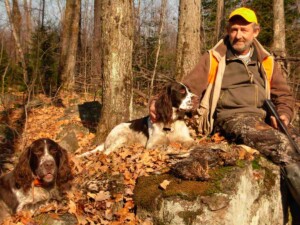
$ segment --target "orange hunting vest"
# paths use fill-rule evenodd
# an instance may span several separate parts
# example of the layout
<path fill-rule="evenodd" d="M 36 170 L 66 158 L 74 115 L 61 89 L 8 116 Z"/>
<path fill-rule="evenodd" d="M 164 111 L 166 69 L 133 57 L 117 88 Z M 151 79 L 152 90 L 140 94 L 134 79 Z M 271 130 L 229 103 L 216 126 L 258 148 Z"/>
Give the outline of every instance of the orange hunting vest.
<path fill-rule="evenodd" d="M 262 65 L 264 71 L 266 76 L 267 82 L 269 84 L 268 87 L 270 88 L 271 81 L 274 67 L 274 59 L 272 56 L 268 56 L 263 60 Z M 208 81 L 210 83 L 214 83 L 215 81 L 218 68 L 219 61 L 217 59 L 212 53 L 212 51 L 210 51 L 210 68 L 209 72 Z"/>

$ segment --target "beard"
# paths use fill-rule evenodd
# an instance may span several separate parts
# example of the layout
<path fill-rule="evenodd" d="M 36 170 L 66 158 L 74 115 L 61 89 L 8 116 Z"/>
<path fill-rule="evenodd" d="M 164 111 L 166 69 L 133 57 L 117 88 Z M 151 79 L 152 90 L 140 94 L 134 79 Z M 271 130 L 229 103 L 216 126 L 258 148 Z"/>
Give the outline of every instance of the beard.
<path fill-rule="evenodd" d="M 235 40 L 230 40 L 230 43 L 234 51 L 241 54 L 246 52 L 245 51 L 249 50 L 253 42 L 254 41 L 239 40 L 233 39 Z"/>

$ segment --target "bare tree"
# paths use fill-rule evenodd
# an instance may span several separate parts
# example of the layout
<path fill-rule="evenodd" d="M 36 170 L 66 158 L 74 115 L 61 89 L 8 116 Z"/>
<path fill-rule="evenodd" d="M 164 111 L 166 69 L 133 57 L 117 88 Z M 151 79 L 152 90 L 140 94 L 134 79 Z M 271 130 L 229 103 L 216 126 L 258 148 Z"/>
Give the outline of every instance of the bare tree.
<path fill-rule="evenodd" d="M 164 21 L 166 10 L 167 0 L 162 0 L 161 3 L 160 19 L 159 24 L 158 40 L 156 50 L 155 58 L 154 67 L 153 71 L 150 85 L 149 96 L 152 96 L 152 94 L 154 86 L 154 81 L 156 76 L 156 72 L 158 61 L 161 45 L 161 41 L 162 37 Z"/>
<path fill-rule="evenodd" d="M 19 7 L 18 0 L 13 0 L 12 3 L 13 3 L 12 10 L 12 20 L 15 27 L 16 33 L 19 39 L 20 39 L 21 28 L 22 18 L 21 13 Z"/>
<path fill-rule="evenodd" d="M 180 0 L 179 9 L 178 27 L 177 46 L 176 72 L 176 79 L 181 80 L 183 76 L 189 73 L 191 69 L 195 66 L 199 59 L 201 54 L 200 49 L 200 38 L 201 10 L 200 12 L 201 6 L 201 0 L 196 1 L 192 0 Z"/>
<path fill-rule="evenodd" d="M 100 18 L 101 5 L 99 0 L 94 0 L 94 27 L 93 38 L 92 61 L 92 71 L 94 76 L 101 77 L 101 49 L 100 43 L 101 32 L 100 34 L 101 28 L 101 16 Z"/>
<path fill-rule="evenodd" d="M 23 72 L 23 79 L 25 84 L 29 83 L 28 82 L 27 66 L 25 61 L 24 52 L 21 45 L 20 40 L 16 27 L 17 26 L 14 22 L 11 11 L 9 0 L 5 0 L 5 4 L 7 13 L 10 23 L 14 39 L 17 49 L 19 58 L 20 58 L 21 63 Z"/>
<path fill-rule="evenodd" d="M 280 56 L 286 56 L 285 39 L 285 24 L 284 5 L 284 0 L 273 0 L 274 22 L 273 28 L 274 32 L 273 44 L 272 48 L 273 52 Z"/>
<path fill-rule="evenodd" d="M 43 30 L 44 27 L 45 13 L 45 0 L 41 0 L 43 1 L 40 1 L 40 3 L 41 7 L 40 5 L 41 10 L 39 10 L 40 17 L 39 24 L 40 22 L 40 26 Z"/>
<path fill-rule="evenodd" d="M 133 39 L 133 7 L 132 0 L 122 1 L 124 0 L 102 0 L 100 12 L 101 22 L 101 64 L 103 79 L 103 93 L 102 100 L 103 106 L 97 132 L 96 139 L 97 142 L 104 140 L 110 130 L 117 124 L 126 120 L 130 119 L 132 104 L 132 61 Z"/>
<path fill-rule="evenodd" d="M 31 0 L 28 5 L 28 3 L 27 0 L 23 0 L 24 10 L 26 25 L 26 29 L 24 37 L 25 41 L 25 51 L 27 52 L 28 47 L 31 41 L 32 28 L 31 15 Z"/>
<path fill-rule="evenodd" d="M 61 41 L 61 53 L 59 65 L 59 85 L 61 86 L 63 91 L 71 92 L 74 90 L 75 82 L 75 70 L 78 42 L 79 24 L 80 16 L 81 0 L 66 0 L 66 7 L 64 17 L 62 24 Z"/>
<path fill-rule="evenodd" d="M 219 40 L 221 38 L 224 27 L 224 0 L 217 0 L 217 13 L 216 17 L 215 34 L 215 42 L 217 43 Z"/>
<path fill-rule="evenodd" d="M 273 22 L 274 20 L 273 26 L 274 34 L 272 47 L 272 51 L 277 57 L 281 59 L 280 63 L 285 74 L 286 76 L 288 73 L 288 67 L 283 60 L 286 56 L 286 47 L 285 43 L 286 39 L 285 32 L 285 25 L 284 4 L 284 0 L 273 0 L 273 9 L 274 15 Z"/>

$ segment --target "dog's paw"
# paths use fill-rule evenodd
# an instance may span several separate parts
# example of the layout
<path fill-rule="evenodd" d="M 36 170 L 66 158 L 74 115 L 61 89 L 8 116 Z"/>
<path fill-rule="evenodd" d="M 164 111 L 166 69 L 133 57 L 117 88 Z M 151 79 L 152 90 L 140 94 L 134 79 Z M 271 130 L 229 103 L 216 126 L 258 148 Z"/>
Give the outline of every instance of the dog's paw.
<path fill-rule="evenodd" d="M 170 143 L 170 141 L 166 138 L 160 138 L 162 139 L 150 140 L 148 141 L 146 145 L 146 149 L 166 149 L 167 147 Z"/>
<path fill-rule="evenodd" d="M 189 140 L 182 142 L 182 146 L 185 148 L 189 149 L 190 148 L 194 145 L 196 144 L 194 140 L 192 139 L 190 140 Z"/>

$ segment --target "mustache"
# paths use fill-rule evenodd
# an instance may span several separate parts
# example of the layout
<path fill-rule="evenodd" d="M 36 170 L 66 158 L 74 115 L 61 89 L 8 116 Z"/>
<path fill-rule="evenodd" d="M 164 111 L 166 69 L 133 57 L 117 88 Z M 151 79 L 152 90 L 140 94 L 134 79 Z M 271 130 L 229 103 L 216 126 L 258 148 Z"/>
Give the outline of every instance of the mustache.
<path fill-rule="evenodd" d="M 247 42 L 243 39 L 245 38 L 240 38 L 242 39 L 234 39 L 232 40 L 232 44 L 238 43 L 239 42 L 243 42 L 243 43 Z"/>

